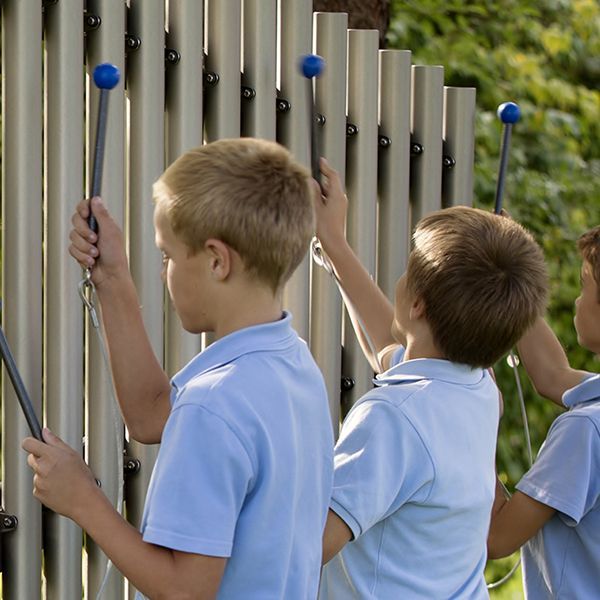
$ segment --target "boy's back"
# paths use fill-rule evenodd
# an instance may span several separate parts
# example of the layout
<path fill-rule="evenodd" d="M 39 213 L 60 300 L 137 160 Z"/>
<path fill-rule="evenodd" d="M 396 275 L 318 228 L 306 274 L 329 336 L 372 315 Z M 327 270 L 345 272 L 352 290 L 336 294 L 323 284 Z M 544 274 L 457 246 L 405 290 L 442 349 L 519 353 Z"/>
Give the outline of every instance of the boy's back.
<path fill-rule="evenodd" d="M 289 315 L 280 321 L 239 330 L 213 343 L 173 378 L 173 408 L 164 432 L 163 442 L 148 495 L 142 530 L 145 541 L 192 553 L 229 557 L 219 591 L 219 598 L 267 598 L 306 599 L 316 596 L 321 556 L 320 537 L 312 532 L 322 532 L 331 489 L 333 441 L 325 388 L 320 374 L 305 344 L 292 329 Z"/>
<path fill-rule="evenodd" d="M 321 597 L 329 600 L 347 598 L 487 598 L 483 574 L 486 558 L 485 543 L 494 491 L 493 469 L 498 418 L 498 393 L 488 371 L 435 359 L 416 359 L 397 364 L 377 378 L 378 388 L 366 395 L 351 411 L 343 427 L 352 434 L 344 438 L 344 428 L 336 450 L 336 477 L 331 508 L 349 525 L 357 542 L 349 544 L 324 567 Z"/>

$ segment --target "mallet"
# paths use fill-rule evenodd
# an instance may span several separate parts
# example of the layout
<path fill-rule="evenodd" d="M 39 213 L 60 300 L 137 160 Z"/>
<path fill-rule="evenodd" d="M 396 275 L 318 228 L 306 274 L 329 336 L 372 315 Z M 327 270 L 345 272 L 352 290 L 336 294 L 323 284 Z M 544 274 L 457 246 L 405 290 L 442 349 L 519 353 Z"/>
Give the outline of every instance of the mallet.
<path fill-rule="evenodd" d="M 308 81 L 308 106 L 311 125 L 311 168 L 313 178 L 320 183 L 320 169 L 319 165 L 320 153 L 320 147 L 318 139 L 319 131 L 318 133 L 317 113 L 315 107 L 313 88 L 313 79 L 320 76 L 323 71 L 325 65 L 325 61 L 321 56 L 313 54 L 309 54 L 302 57 L 300 63 L 300 69 L 303 75 Z"/>
<path fill-rule="evenodd" d="M 108 92 L 118 84 L 120 77 L 119 69 L 115 65 L 108 63 L 103 63 L 96 66 L 93 72 L 93 79 L 95 84 L 100 90 L 95 143 L 90 198 L 101 195 L 101 190 L 103 167 L 107 121 L 108 103 Z M 90 215 L 88 219 L 88 225 L 96 234 L 98 229 L 96 220 L 90 210 Z"/>
<path fill-rule="evenodd" d="M 32 434 L 38 440 L 43 441 L 42 436 L 42 432 L 40 424 L 15 362 L 3 330 L 0 326 L 0 352 L 6 368 L 26 420 Z"/>
<path fill-rule="evenodd" d="M 520 118 L 520 108 L 515 102 L 505 102 L 498 107 L 497 114 L 504 126 L 499 169 L 496 191 L 494 213 L 501 214 L 505 182 L 511 137 L 512 127 Z"/>

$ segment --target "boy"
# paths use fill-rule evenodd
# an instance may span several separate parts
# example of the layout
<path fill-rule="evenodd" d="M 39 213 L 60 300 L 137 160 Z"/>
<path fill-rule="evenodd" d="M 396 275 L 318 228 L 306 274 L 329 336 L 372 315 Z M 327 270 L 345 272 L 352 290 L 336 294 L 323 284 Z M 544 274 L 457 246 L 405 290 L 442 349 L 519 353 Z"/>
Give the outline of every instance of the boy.
<path fill-rule="evenodd" d="M 600 376 L 571 368 L 560 343 L 543 319 L 538 319 L 535 325 L 522 339 L 518 345 L 519 354 L 538 393 L 567 408 L 554 422 L 534 464 L 517 485 L 517 491 L 507 500 L 498 484 L 488 543 L 490 556 L 495 558 L 511 554 L 522 545 L 523 575 L 526 597 L 534 600 L 552 598 L 600 598 Z M 596 355 L 600 354 L 600 225 L 581 236 L 578 246 L 583 258 L 581 272 L 581 293 L 575 304 L 575 325 L 579 344 Z"/>
<path fill-rule="evenodd" d="M 98 197 L 90 204 L 99 226 L 98 237 L 87 227 L 88 203 L 82 202 L 73 218 L 70 253 L 84 268 L 90 266 L 100 301 L 117 394 L 131 437 L 146 443 L 162 442 L 148 493 L 140 534 L 115 512 L 78 454 L 46 430 L 47 445 L 29 438 L 23 444 L 34 472 L 34 495 L 51 508 L 75 520 L 94 539 L 116 566 L 141 592 L 151 598 L 304 599 L 316 597 L 321 563 L 321 541 L 331 489 L 333 441 L 324 381 L 305 344 L 292 330 L 290 315 L 281 311 L 281 289 L 305 254 L 315 226 L 310 176 L 285 149 L 274 143 L 250 139 L 223 140 L 186 153 L 165 171 L 154 187 L 156 243 L 163 255 L 163 276 L 182 324 L 190 333 L 213 332 L 216 340 L 169 381 L 153 354 L 143 324 L 119 229 Z"/>
<path fill-rule="evenodd" d="M 325 195 L 317 205 L 317 233 L 386 371 L 376 376 L 376 388 L 358 401 L 346 417 L 335 452 L 334 488 L 324 538 L 324 568 L 321 590 L 322 599 L 487 598 L 483 572 L 486 560 L 486 541 L 494 493 L 494 455 L 499 413 L 499 394 L 488 368 L 519 339 L 544 308 L 547 284 L 543 254 L 530 235 L 520 225 L 490 213 L 467 207 L 449 208 L 424 217 L 417 226 L 406 273 L 397 283 L 395 308 L 379 291 L 344 239 L 345 197 L 337 174 L 324 163 Z"/>

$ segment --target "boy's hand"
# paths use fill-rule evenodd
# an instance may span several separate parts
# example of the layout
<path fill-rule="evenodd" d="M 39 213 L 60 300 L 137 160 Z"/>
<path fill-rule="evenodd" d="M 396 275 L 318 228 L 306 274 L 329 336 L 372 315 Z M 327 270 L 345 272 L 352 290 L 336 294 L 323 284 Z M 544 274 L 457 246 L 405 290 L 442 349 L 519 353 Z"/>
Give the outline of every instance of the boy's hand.
<path fill-rule="evenodd" d="M 124 272 L 129 272 L 122 231 L 111 216 L 100 198 L 96 197 L 89 200 L 84 200 L 78 204 L 72 219 L 72 229 L 69 236 L 71 241 L 69 252 L 79 263 L 84 268 L 92 268 L 92 281 L 97 287 L 108 278 L 117 277 Z M 98 225 L 98 234 L 94 233 L 90 228 L 87 221 L 90 213 L 90 204 Z"/>
<path fill-rule="evenodd" d="M 317 192 L 315 202 L 316 222 L 317 220 L 316 234 L 326 252 L 333 245 L 345 240 L 345 226 L 347 207 L 348 202 L 338 174 L 325 159 L 320 158 L 320 168 L 323 175 L 321 188 L 322 193 Z"/>
<path fill-rule="evenodd" d="M 45 427 L 43 433 L 44 443 L 31 437 L 26 438 L 22 444 L 22 448 L 30 453 L 27 462 L 34 472 L 33 483 L 33 493 L 35 497 L 52 510 L 77 521 L 77 517 L 85 511 L 91 497 L 95 494 L 102 493 L 99 489 L 92 473 L 79 454 Z"/>

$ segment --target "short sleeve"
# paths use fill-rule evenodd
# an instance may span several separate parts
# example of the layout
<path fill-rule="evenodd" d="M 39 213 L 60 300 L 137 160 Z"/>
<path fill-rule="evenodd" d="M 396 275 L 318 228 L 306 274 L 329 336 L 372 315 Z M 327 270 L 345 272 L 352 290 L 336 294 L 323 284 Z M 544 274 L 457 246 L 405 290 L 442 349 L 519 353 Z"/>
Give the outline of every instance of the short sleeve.
<path fill-rule="evenodd" d="M 228 557 L 231 553 L 235 529 L 242 506 L 253 480 L 253 468 L 247 452 L 237 436 L 223 419 L 198 405 L 181 405 L 171 413 L 166 425 L 148 496 L 148 510 L 142 535 L 145 541 L 182 551 L 213 556 Z"/>
<path fill-rule="evenodd" d="M 394 512 L 408 501 L 416 497 L 425 499 L 429 492 L 433 478 L 433 466 L 429 455 L 417 431 L 399 408 L 385 401 L 369 400 L 361 403 L 354 407 L 344 422 L 339 440 L 335 448 L 334 481 L 331 508 L 350 528 L 355 539 L 381 520 Z"/>
<path fill-rule="evenodd" d="M 600 496 L 600 482 L 598 474 L 600 467 L 600 434 L 592 420 L 582 415 L 569 415 L 568 413 L 558 418 L 552 426 L 536 460 L 532 467 L 516 486 L 518 490 L 534 499 L 563 513 L 563 519 L 567 525 L 576 526 L 582 518 L 597 502 Z"/>

